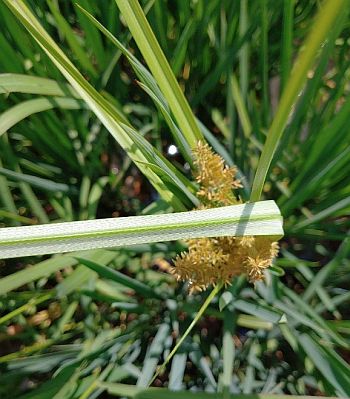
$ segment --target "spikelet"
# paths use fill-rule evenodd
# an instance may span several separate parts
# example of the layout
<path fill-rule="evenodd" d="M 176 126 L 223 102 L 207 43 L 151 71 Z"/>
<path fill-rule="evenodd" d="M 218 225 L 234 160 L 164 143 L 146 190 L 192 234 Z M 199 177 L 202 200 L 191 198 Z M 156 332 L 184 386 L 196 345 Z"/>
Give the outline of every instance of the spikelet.
<path fill-rule="evenodd" d="M 194 163 L 196 170 L 195 179 L 200 184 L 200 188 L 197 194 L 206 208 L 211 208 L 221 206 L 236 204 L 241 203 L 236 198 L 232 190 L 242 187 L 241 182 L 235 178 L 237 170 L 234 166 L 230 168 L 224 164 L 224 160 L 219 155 L 214 153 L 208 145 L 201 142 L 199 142 L 196 149 L 194 151 Z"/>
<path fill-rule="evenodd" d="M 246 236 L 242 237 L 224 237 L 195 239 L 187 241 L 188 251 L 177 256 L 174 262 L 175 266 L 171 271 L 179 281 L 188 281 L 190 292 L 203 291 L 209 286 L 222 282 L 226 285 L 231 284 L 232 278 L 245 273 L 250 281 L 255 282 L 264 278 L 264 270 L 269 267 L 278 253 L 278 243 L 269 237 L 261 236 Z M 239 204 L 243 202 L 233 194 L 235 189 L 242 187 L 240 180 L 236 179 L 237 168 L 226 166 L 221 157 L 213 152 L 207 144 L 199 142 L 194 152 L 195 177 L 200 186 L 197 194 L 202 203 L 200 209 Z"/>

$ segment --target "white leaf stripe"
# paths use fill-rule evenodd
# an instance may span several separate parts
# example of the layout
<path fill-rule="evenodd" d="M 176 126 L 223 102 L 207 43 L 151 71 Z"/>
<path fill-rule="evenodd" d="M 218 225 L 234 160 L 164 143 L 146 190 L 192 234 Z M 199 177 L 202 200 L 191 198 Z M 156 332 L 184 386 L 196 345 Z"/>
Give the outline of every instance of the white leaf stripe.
<path fill-rule="evenodd" d="M 279 210 L 274 201 L 263 201 L 261 202 L 201 210 L 168 214 L 115 218 L 74 222 L 58 223 L 47 225 L 13 227 L 0 229 L 0 259 L 16 257 L 66 252 L 99 248 L 118 247 L 129 245 L 194 238 L 222 236 L 267 235 L 279 237 L 283 235 L 282 220 Z"/>

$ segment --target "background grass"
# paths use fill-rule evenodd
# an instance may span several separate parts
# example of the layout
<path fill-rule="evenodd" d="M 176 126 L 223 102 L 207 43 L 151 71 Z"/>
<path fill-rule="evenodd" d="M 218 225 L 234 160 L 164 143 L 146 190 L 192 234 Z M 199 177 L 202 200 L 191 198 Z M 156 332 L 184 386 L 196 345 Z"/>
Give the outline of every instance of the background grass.
<path fill-rule="evenodd" d="M 348 121 L 350 110 L 349 93 L 349 3 L 327 33 L 328 38 L 316 53 L 297 102 L 292 108 L 263 189 L 263 197 L 277 201 L 285 220 L 285 237 L 281 244 L 281 255 L 265 281 L 253 287 L 243 277 L 236 279 L 212 304 L 154 386 L 199 391 L 240 394 L 350 395 L 349 340 L 350 335 L 349 304 L 350 159 Z M 137 168 L 74 89 L 68 85 L 56 67 L 2 1 L 0 5 L 0 93 L 0 204 L 1 225 L 8 226 L 156 213 L 174 209 L 188 209 L 194 206 L 189 150 L 181 139 L 186 133 L 146 71 L 143 59 L 113 0 L 97 3 L 90 0 L 63 2 L 27 1 L 42 25 L 90 85 L 101 95 L 100 101 L 122 125 L 134 127 L 126 132 L 145 149 L 145 138 L 159 153 Z M 1 261 L 0 291 L 0 397 L 39 398 L 87 398 L 116 396 L 149 397 L 139 389 L 146 387 L 158 365 L 162 363 L 188 325 L 208 293 L 192 296 L 168 274 L 171 258 L 185 247 L 180 243 L 159 244 L 50 257 L 38 257 Z M 260 155 L 283 92 L 288 89 L 288 81 L 297 53 L 313 26 L 319 2 L 286 0 L 280 3 L 271 0 L 211 1 L 164 1 L 142 2 L 151 26 L 190 105 L 200 122 L 201 132 L 230 165 L 237 164 L 245 186 L 240 195 L 248 200 Z M 80 9 L 78 4 L 90 13 L 126 47 L 117 48 Z M 146 169 L 146 162 L 166 166 L 167 178 L 156 167 Z M 158 178 L 166 183 L 163 192 L 157 188 Z M 179 151 L 171 156 L 170 145 L 176 145 Z M 176 202 L 165 193 L 176 193 Z M 141 175 L 147 169 L 151 178 Z M 168 395 L 162 391 L 150 395 Z"/>

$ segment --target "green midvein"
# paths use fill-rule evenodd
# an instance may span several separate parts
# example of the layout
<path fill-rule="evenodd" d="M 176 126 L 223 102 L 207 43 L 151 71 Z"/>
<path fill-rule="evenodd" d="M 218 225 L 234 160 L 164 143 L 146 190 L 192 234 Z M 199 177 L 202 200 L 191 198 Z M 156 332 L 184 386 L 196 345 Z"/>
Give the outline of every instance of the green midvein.
<path fill-rule="evenodd" d="M 14 246 L 20 244 L 27 244 L 40 242 L 43 243 L 53 243 L 57 240 L 61 241 L 65 240 L 110 237 L 111 238 L 134 233 L 139 233 L 166 232 L 170 232 L 174 230 L 182 230 L 188 228 L 223 226 L 235 223 L 239 226 L 241 224 L 247 222 L 256 222 L 268 220 L 272 221 L 281 220 L 281 216 L 277 214 L 271 214 L 253 217 L 253 215 L 234 217 L 216 220 L 206 220 L 185 222 L 178 224 L 156 225 L 147 225 L 134 227 L 130 226 L 119 230 L 94 231 L 90 232 L 79 232 L 68 235 L 51 235 L 47 237 L 16 238 L 8 240 L 0 240 L 0 246 Z"/>

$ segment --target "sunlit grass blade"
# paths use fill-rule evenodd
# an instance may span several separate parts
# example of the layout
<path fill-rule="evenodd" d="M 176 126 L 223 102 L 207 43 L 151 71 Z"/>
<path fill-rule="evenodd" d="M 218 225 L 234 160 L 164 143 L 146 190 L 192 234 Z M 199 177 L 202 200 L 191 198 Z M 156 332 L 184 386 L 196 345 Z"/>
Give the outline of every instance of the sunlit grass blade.
<path fill-rule="evenodd" d="M 262 192 L 264 183 L 275 151 L 288 121 L 289 117 L 307 78 L 307 74 L 314 64 L 316 57 L 339 15 L 347 8 L 347 0 L 326 0 L 323 4 L 315 20 L 310 33 L 294 65 L 284 91 L 275 116 L 268 132 L 267 138 L 258 165 L 252 188 L 251 199 L 253 201 L 259 200 Z"/>
<path fill-rule="evenodd" d="M 66 98 L 55 97 L 51 98 L 39 98 L 26 101 L 16 105 L 6 111 L 0 115 L 0 136 L 7 131 L 16 124 L 27 117 L 31 115 L 36 113 L 41 112 L 55 108 L 70 109 L 80 109 L 85 106 L 83 102 L 72 98 Z"/>
<path fill-rule="evenodd" d="M 291 232 L 300 230 L 310 225 L 318 222 L 326 218 L 331 216 L 338 211 L 342 211 L 342 213 L 346 212 L 349 213 L 350 205 L 350 197 L 347 197 L 335 203 L 331 206 L 313 215 L 306 219 L 301 221 L 292 227 Z"/>
<path fill-rule="evenodd" d="M 234 366 L 235 354 L 235 347 L 233 339 L 233 335 L 235 330 L 236 324 L 236 319 L 230 311 L 226 309 L 224 313 L 225 313 L 223 333 L 222 344 L 222 356 L 223 362 L 222 371 L 223 399 L 228 399 L 229 397 L 231 383 Z"/>
<path fill-rule="evenodd" d="M 190 145 L 183 133 L 174 122 L 171 115 L 168 103 L 159 88 L 156 81 L 150 73 L 136 57 L 110 32 L 89 13 L 84 9 L 82 7 L 78 6 L 81 11 L 123 54 L 128 60 L 141 81 L 140 85 L 149 95 L 161 111 L 170 129 L 173 134 L 174 138 L 186 160 L 191 164 L 192 162 L 192 158 L 190 149 Z"/>
<path fill-rule="evenodd" d="M 5 176 L 11 180 L 30 184 L 31 186 L 40 188 L 46 191 L 59 192 L 67 192 L 71 189 L 69 186 L 63 183 L 58 183 L 45 179 L 17 172 L 0 167 L 0 175 Z"/>
<path fill-rule="evenodd" d="M 64 268 L 76 266 L 79 263 L 77 259 L 72 257 L 75 256 L 82 255 L 80 252 L 68 255 L 56 256 L 38 263 L 32 266 L 11 274 L 0 279 L 0 295 L 3 295 L 31 282 L 50 275 Z M 94 250 L 92 251 L 84 252 L 84 259 L 87 259 L 104 263 L 108 263 L 116 256 L 112 251 L 100 250 Z"/>
<path fill-rule="evenodd" d="M 262 145 L 252 133 L 252 126 L 247 109 L 244 102 L 244 98 L 241 92 L 236 76 L 232 74 L 229 79 L 230 79 L 230 84 L 229 86 L 232 90 L 232 97 L 234 102 L 237 109 L 237 113 L 239 117 L 239 119 L 245 139 L 249 140 L 256 149 L 260 152 L 262 149 Z"/>
<path fill-rule="evenodd" d="M 223 223 L 233 215 L 227 207 L 209 223 L 185 225 L 186 213 L 176 214 L 177 222 L 154 226 L 134 224 L 133 215 L 164 215 L 206 207 L 197 159 L 157 80 L 133 39 L 127 20 L 114 1 L 70 0 L 0 0 L 0 72 L 0 91 L 0 116 L 11 110 L 14 120 L 0 138 L 0 236 L 16 258 L 0 259 L 0 364 L 0 396 L 33 399 L 97 398 L 102 397 L 232 399 L 309 399 L 302 395 L 348 396 L 349 368 L 346 362 L 349 351 L 350 325 L 348 314 L 350 271 L 349 250 L 350 207 L 349 90 L 349 0 L 327 28 L 319 24 L 316 15 L 328 6 L 328 0 L 235 1 L 119 0 L 124 8 L 140 5 L 187 99 L 198 115 L 196 122 L 205 139 L 228 166 L 233 166 L 244 187 L 234 191 L 238 201 L 249 202 L 251 185 L 271 122 L 279 107 L 281 93 L 286 93 L 293 62 L 304 58 L 303 48 L 315 20 L 326 40 L 320 41 L 307 70 L 306 84 L 300 84 L 289 111 L 286 124 L 269 168 L 262 195 L 275 200 L 284 216 L 286 237 L 280 244 L 280 255 L 264 272 L 264 280 L 251 285 L 246 263 L 258 263 L 265 250 L 259 246 L 246 248 L 250 259 L 241 260 L 241 250 L 231 251 L 236 244 L 249 245 L 253 240 L 235 236 L 234 225 L 265 230 L 261 223 L 281 225 L 280 217 L 255 220 L 253 214 Z M 195 292 L 190 288 L 196 276 L 205 275 L 208 267 L 219 273 L 224 259 L 228 259 L 229 274 L 236 259 L 241 274 L 233 278 L 208 306 L 201 318 L 195 316 L 212 290 Z M 72 99 L 82 104 L 78 110 L 56 107 L 22 118 L 19 105 L 39 104 L 43 97 L 49 101 Z M 180 271 L 178 257 L 191 259 L 191 250 L 197 251 L 200 268 L 182 283 L 171 275 Z M 68 254 L 21 257 L 24 249 L 58 244 L 75 246 Z M 84 224 L 61 223 L 90 220 L 90 226 L 106 223 L 129 222 L 132 230 L 85 231 Z M 111 248 L 77 252 L 75 247 L 90 240 L 95 246 L 108 239 Z M 50 229 L 10 230 L 7 226 L 41 224 L 55 222 Z M 163 374 L 157 376 L 151 389 L 146 388 L 158 366 L 175 353 Z M 208 202 L 223 186 L 215 176 L 208 183 Z M 162 241 L 180 230 L 191 241 Z M 129 245 L 135 237 L 148 239 L 158 233 L 159 241 Z M 258 244 L 277 240 L 278 236 L 259 237 L 253 241 Z M 230 237 L 219 237 L 231 224 Z M 203 246 L 216 243 L 206 256 Z M 204 238 L 211 229 L 214 237 Z M 147 31 L 138 34 L 147 40 Z"/>
<path fill-rule="evenodd" d="M 3 74 L 0 74 L 0 94 L 20 93 L 37 94 L 48 96 L 54 96 L 73 97 L 78 98 L 79 96 L 71 86 L 65 83 L 57 82 L 54 80 L 46 78 L 20 74 L 7 73 Z"/>
<path fill-rule="evenodd" d="M 36 224 L 36 221 L 33 219 L 23 216 L 19 215 L 16 213 L 12 213 L 8 211 L 1 209 L 0 212 L 0 218 L 2 219 L 6 219 L 21 223 L 22 224 L 28 224 L 28 225 L 32 224 Z M 0 182 L 0 186 L 1 188 L 1 184 Z"/>
<path fill-rule="evenodd" d="M 64 252 L 111 247 L 122 247 L 128 245 L 193 238 L 223 236 L 265 235 L 279 237 L 283 235 L 282 221 L 279 211 L 273 200 L 255 203 L 203 210 L 159 215 L 153 215 L 107 219 L 35 226 L 13 227 L 0 230 L 0 258 L 5 258 Z"/>
<path fill-rule="evenodd" d="M 127 2 L 116 0 L 118 6 L 136 42 L 152 73 L 162 91 L 165 98 L 166 98 L 178 124 L 188 142 L 192 148 L 196 146 L 198 141 L 204 139 L 199 129 L 194 116 L 184 95 L 181 90 L 168 62 L 165 57 L 149 24 L 137 0 L 132 0 Z"/>
<path fill-rule="evenodd" d="M 117 113 L 115 108 L 98 93 L 86 80 L 75 67 L 41 26 L 35 17 L 21 0 L 15 3 L 5 0 L 6 4 L 18 19 L 30 33 L 43 49 L 61 72 L 98 117 L 105 126 L 114 137 L 147 177 L 164 199 L 168 201 L 177 210 L 183 210 L 186 208 L 179 197 L 174 195 L 172 191 L 168 189 L 160 177 L 151 169 L 145 165 L 150 161 L 143 155 L 144 146 L 147 142 L 141 135 L 134 131 L 135 134 L 140 136 L 141 147 L 136 145 L 127 133 L 126 129 L 125 120 Z M 138 163 L 143 161 L 143 167 Z"/>
<path fill-rule="evenodd" d="M 230 78 L 230 83 L 231 83 L 230 87 L 232 87 L 232 97 L 236 105 L 238 114 L 240 118 L 240 121 L 244 135 L 248 139 L 250 138 L 252 131 L 252 127 L 246 107 L 244 101 L 244 97 L 241 92 L 236 76 L 233 73 Z"/>
<path fill-rule="evenodd" d="M 3 324 L 22 313 L 27 311 L 34 306 L 46 301 L 52 298 L 53 294 L 52 293 L 48 293 L 41 296 L 38 296 L 29 301 L 25 304 L 21 306 L 9 313 L 1 317 L 0 318 L 0 325 Z"/>

